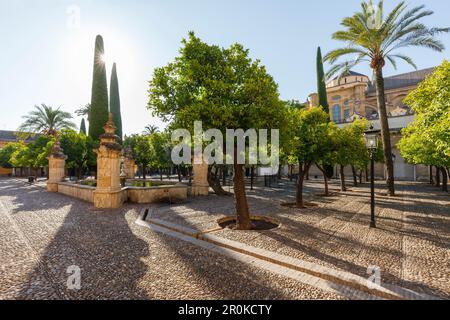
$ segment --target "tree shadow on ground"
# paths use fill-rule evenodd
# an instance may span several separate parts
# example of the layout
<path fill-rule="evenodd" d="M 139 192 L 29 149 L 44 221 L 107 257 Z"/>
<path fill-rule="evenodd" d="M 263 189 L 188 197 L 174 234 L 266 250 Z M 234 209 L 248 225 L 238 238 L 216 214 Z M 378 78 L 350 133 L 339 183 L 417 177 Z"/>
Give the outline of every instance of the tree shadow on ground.
<path fill-rule="evenodd" d="M 272 299 L 292 299 L 292 297 L 287 289 L 282 286 L 283 279 L 266 271 L 251 266 L 247 263 L 236 261 L 231 258 L 188 243 L 182 243 L 182 240 L 176 240 L 163 234 L 156 233 L 160 239 L 170 251 L 178 256 L 184 263 L 188 267 L 194 281 L 210 294 L 219 299 L 238 299 L 242 300 L 255 299 L 261 300 Z M 211 197 L 225 201 L 230 200 L 229 196 L 225 198 L 214 196 L 207 198 L 196 198 L 196 210 L 206 210 L 211 207 Z M 205 231 L 193 224 L 182 215 L 178 215 L 175 222 L 187 228 L 199 231 Z M 177 215 L 171 209 L 177 206 L 163 205 L 151 206 L 151 210 L 163 210 L 165 215 Z M 211 212 L 208 214 L 223 217 L 223 210 L 214 205 L 214 213 Z M 180 206 L 185 206 L 190 204 L 186 203 Z M 278 282 L 273 280 L 278 278 Z"/>
<path fill-rule="evenodd" d="M 309 239 L 301 238 L 294 238 L 276 231 L 265 231 L 264 235 L 271 238 L 286 248 L 287 247 L 302 254 L 306 260 L 324 265 L 333 268 L 338 268 L 365 278 L 370 276 L 367 272 L 369 265 L 363 266 L 340 257 L 340 253 L 336 249 L 346 245 L 347 249 L 342 252 L 348 254 L 352 254 L 356 257 L 363 250 L 370 253 L 372 260 L 376 261 L 378 256 L 385 255 L 389 255 L 394 260 L 396 256 L 401 261 L 401 253 L 396 250 L 392 250 L 383 248 L 379 248 L 375 245 L 370 245 L 328 233 L 313 227 L 294 222 L 290 222 L 289 228 L 308 232 L 308 234 L 313 234 L 312 238 L 316 240 L 324 240 L 323 246 L 311 245 L 307 245 Z M 382 269 L 382 281 L 385 283 L 406 287 L 416 291 L 445 297 L 447 293 L 442 292 L 439 288 L 432 287 L 421 282 L 409 281 L 401 278 L 385 269 Z M 278 253 L 285 252 L 279 249 Z"/>
<path fill-rule="evenodd" d="M 125 216 L 125 210 L 112 210 L 108 211 L 94 210 L 90 204 L 58 194 L 50 194 L 42 189 L 9 180 L 9 182 L 1 181 L 2 185 L 6 183 L 13 183 L 15 188 L 2 189 L 2 196 L 12 197 L 12 212 L 11 216 L 21 233 L 25 243 L 33 253 L 34 257 L 29 269 L 22 272 L 19 288 L 15 294 L 15 299 L 147 299 L 151 298 L 138 287 L 138 282 L 147 270 L 141 259 L 149 254 L 148 244 L 134 235 Z M 73 290 L 67 287 L 69 276 L 74 274 L 74 270 L 71 266 L 79 267 L 81 272 L 81 289 Z M 15 266 L 9 270 L 14 273 Z"/>

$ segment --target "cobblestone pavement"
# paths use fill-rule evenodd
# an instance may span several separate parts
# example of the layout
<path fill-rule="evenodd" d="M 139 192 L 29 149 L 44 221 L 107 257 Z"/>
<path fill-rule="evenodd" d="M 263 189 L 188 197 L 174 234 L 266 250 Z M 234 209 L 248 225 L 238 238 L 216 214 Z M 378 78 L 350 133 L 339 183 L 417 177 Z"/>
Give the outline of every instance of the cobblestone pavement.
<path fill-rule="evenodd" d="M 342 297 L 225 257 L 190 244 L 138 226 L 134 223 L 142 206 L 126 206 L 121 210 L 106 211 L 96 210 L 89 204 L 57 194 L 51 194 L 42 189 L 9 179 L 0 179 L 0 299 L 214 299 L 342 299 Z M 449 253 L 450 231 L 450 196 L 428 185 L 398 184 L 399 197 L 391 198 L 379 196 L 377 200 L 378 229 L 369 229 L 369 194 L 366 187 L 359 188 L 351 187 L 352 191 L 323 198 L 314 195 L 322 192 L 322 184 L 313 182 L 307 184 L 308 200 L 317 203 L 319 207 L 303 210 L 283 208 L 280 204 L 285 201 L 294 201 L 295 190 L 288 182 L 276 188 L 258 188 L 247 195 L 252 213 L 272 216 L 281 222 L 281 228 L 263 232 L 217 231 L 215 235 L 329 267 L 354 273 L 366 277 L 368 266 L 380 266 L 382 281 L 445 298 L 450 298 Z M 191 199 L 187 203 L 175 205 L 152 205 L 149 212 L 152 218 L 164 220 L 201 231 L 217 228 L 217 219 L 234 214 L 233 198 L 211 196 Z M 82 273 L 82 287 L 80 291 L 67 290 L 67 268 L 72 265 L 80 266 Z"/>
<path fill-rule="evenodd" d="M 374 266 L 380 269 L 382 282 L 408 288 L 421 293 L 450 298 L 450 196 L 429 185 L 397 182 L 398 197 L 387 197 L 383 195 L 382 185 L 377 186 L 377 229 L 368 229 L 370 218 L 370 192 L 367 186 L 359 187 L 349 187 L 349 192 L 339 193 L 337 184 L 332 183 L 331 188 L 334 195 L 326 198 L 318 195 L 323 192 L 322 182 L 307 182 L 308 200 L 319 206 L 304 210 L 284 208 L 281 202 L 293 202 L 295 198 L 295 187 L 287 181 L 276 188 L 261 188 L 248 192 L 249 204 L 252 214 L 267 215 L 277 219 L 281 222 L 281 227 L 270 231 L 258 232 L 248 232 L 225 230 L 213 233 L 225 238 L 336 269 L 367 277 L 368 268 Z M 152 207 L 152 218 L 164 220 L 201 231 L 209 230 L 217 227 L 216 220 L 235 213 L 233 199 L 210 196 L 183 205 Z"/>
<path fill-rule="evenodd" d="M 14 180 L 0 178 L 0 299 L 215 299 L 342 299 L 342 297 L 296 281 L 226 257 L 165 235 L 159 234 L 135 224 L 141 206 L 127 206 L 119 210 L 106 211 L 96 210 L 89 204 L 57 194 L 48 193 L 42 188 Z M 79 266 L 81 270 L 81 290 L 71 290 L 67 289 L 68 269 L 72 265 Z"/>

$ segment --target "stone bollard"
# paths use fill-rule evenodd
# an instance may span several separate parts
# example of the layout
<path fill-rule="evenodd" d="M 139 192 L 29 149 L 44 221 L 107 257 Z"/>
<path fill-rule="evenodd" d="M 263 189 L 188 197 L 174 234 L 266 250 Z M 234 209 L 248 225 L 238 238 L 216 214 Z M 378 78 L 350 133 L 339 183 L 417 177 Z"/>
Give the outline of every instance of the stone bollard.
<path fill-rule="evenodd" d="M 53 146 L 51 153 L 48 158 L 49 166 L 49 178 L 47 182 L 47 191 L 52 192 L 58 192 L 58 183 L 63 181 L 65 177 L 65 161 L 68 157 L 64 155 L 60 146 L 60 141 L 56 140 Z"/>
<path fill-rule="evenodd" d="M 193 169 L 193 182 L 191 192 L 192 196 L 205 196 L 209 195 L 208 171 L 208 163 L 203 159 L 203 155 L 199 155 L 194 158 Z"/>

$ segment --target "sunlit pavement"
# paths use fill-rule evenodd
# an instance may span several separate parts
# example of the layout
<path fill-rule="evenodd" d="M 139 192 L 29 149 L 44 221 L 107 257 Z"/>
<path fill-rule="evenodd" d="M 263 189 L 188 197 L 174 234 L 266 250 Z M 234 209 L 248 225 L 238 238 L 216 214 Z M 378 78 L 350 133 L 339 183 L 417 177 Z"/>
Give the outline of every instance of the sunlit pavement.
<path fill-rule="evenodd" d="M 143 206 L 126 206 L 120 210 L 107 211 L 95 210 L 90 204 L 61 195 L 48 193 L 42 188 L 10 179 L 0 179 L 0 262 L 0 298 L 7 299 L 227 299 L 342 299 L 341 295 L 325 291 L 204 249 L 184 241 L 137 226 L 135 222 Z M 257 232 L 217 231 L 215 235 L 324 266 L 366 276 L 368 266 L 379 266 L 382 281 L 446 298 L 450 296 L 448 267 L 450 232 L 449 196 L 430 186 L 422 185 L 400 184 L 398 198 L 381 197 L 378 201 L 378 230 L 369 230 L 368 189 L 351 187 L 348 193 L 325 198 L 312 196 L 321 192 L 321 184 L 308 182 L 309 200 L 320 206 L 306 210 L 286 209 L 279 204 L 283 201 L 292 201 L 295 193 L 290 184 L 276 188 L 262 188 L 248 193 L 252 213 L 273 216 L 281 222 L 281 227 L 271 231 Z M 211 196 L 206 198 L 192 198 L 186 204 L 150 206 L 153 217 L 202 231 L 217 226 L 216 219 L 233 213 L 233 199 Z M 77 290 L 69 287 L 72 265 L 81 269 L 81 288 Z"/>

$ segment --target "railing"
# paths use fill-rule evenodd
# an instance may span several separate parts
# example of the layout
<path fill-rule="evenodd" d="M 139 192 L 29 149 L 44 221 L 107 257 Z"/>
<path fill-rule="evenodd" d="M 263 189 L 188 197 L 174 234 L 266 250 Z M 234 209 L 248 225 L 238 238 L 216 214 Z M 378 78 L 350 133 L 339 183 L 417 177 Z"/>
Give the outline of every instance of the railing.
<path fill-rule="evenodd" d="M 352 123 L 357 120 L 355 119 L 342 119 L 338 120 L 333 120 L 334 123 L 339 125 L 340 124 L 348 124 Z M 414 113 L 408 113 L 404 115 L 394 116 L 388 116 L 388 119 L 393 119 L 398 118 L 409 117 L 414 116 Z M 362 117 L 370 121 L 376 121 L 380 120 L 379 116 L 377 115 L 375 116 L 370 116 Z"/>

